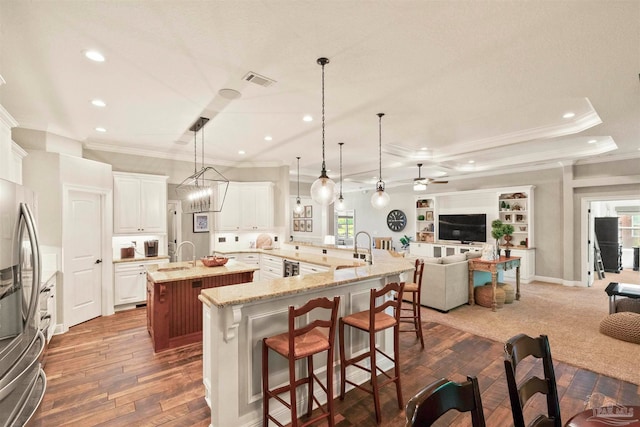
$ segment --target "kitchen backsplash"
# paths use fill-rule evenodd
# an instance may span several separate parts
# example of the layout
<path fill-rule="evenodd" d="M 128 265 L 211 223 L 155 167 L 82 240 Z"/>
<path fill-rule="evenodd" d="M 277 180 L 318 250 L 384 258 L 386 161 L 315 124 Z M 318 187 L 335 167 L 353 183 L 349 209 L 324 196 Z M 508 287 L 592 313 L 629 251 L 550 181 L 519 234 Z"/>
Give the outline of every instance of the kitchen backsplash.
<path fill-rule="evenodd" d="M 134 242 L 135 242 L 135 258 L 145 258 L 144 242 L 147 240 L 158 240 L 158 255 L 160 256 L 167 255 L 167 239 L 166 235 L 144 235 L 127 235 L 123 236 L 121 235 L 112 237 L 113 260 L 117 260 L 121 259 L 121 253 L 120 249 Z"/>
<path fill-rule="evenodd" d="M 217 250 L 223 251 L 249 249 L 253 246 L 254 248 L 257 239 L 260 234 L 265 234 L 271 237 L 273 242 L 272 246 L 275 248 L 279 248 L 282 242 L 282 234 L 271 232 L 256 232 L 254 233 L 217 233 L 212 235 L 211 247 L 210 248 L 212 253 Z"/>

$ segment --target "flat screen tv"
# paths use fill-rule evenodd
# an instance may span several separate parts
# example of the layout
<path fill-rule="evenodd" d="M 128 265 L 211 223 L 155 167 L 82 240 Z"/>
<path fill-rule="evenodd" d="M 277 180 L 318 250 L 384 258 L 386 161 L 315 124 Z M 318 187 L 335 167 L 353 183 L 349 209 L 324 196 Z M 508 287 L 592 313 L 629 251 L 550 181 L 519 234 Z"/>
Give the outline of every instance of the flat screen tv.
<path fill-rule="evenodd" d="M 486 242 L 486 214 L 447 214 L 438 216 L 438 240 L 445 240 L 467 242 Z"/>

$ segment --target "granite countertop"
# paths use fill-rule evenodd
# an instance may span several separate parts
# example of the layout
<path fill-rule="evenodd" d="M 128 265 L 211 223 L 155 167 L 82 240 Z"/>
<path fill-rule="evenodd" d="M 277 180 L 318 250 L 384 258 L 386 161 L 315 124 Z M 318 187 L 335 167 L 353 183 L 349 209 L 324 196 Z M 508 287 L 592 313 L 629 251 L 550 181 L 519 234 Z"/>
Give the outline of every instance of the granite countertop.
<path fill-rule="evenodd" d="M 315 254 L 300 252 L 275 249 L 268 250 L 264 249 L 242 249 L 238 250 L 232 250 L 224 251 L 216 250 L 215 252 L 219 254 L 242 253 L 259 253 L 276 256 L 290 260 L 305 262 L 332 268 L 333 270 L 338 266 L 342 266 L 346 265 L 353 266 L 361 266 L 365 264 L 361 261 L 358 261 L 354 259 L 335 257 L 331 257 L 324 255 Z"/>
<path fill-rule="evenodd" d="M 113 259 L 113 264 L 119 263 L 136 262 L 149 261 L 168 260 L 170 256 L 159 256 L 155 257 L 139 257 L 120 259 Z"/>
<path fill-rule="evenodd" d="M 214 305 L 218 307 L 248 303 L 256 301 L 270 299 L 276 297 L 307 292 L 311 290 L 337 286 L 369 279 L 372 279 L 414 270 L 414 264 L 406 259 L 402 258 L 391 258 L 372 265 L 365 265 L 353 268 L 334 270 L 328 272 L 274 279 L 223 287 L 213 288 L 202 290 L 199 299 L 207 306 Z"/>
<path fill-rule="evenodd" d="M 235 260 L 231 259 L 224 266 L 212 267 L 206 267 L 198 260 L 195 267 L 191 266 L 191 262 L 180 262 L 148 265 L 146 269 L 148 277 L 155 283 L 165 283 L 170 282 L 231 274 L 235 273 L 252 272 L 259 269 L 258 266 L 245 264 Z"/>

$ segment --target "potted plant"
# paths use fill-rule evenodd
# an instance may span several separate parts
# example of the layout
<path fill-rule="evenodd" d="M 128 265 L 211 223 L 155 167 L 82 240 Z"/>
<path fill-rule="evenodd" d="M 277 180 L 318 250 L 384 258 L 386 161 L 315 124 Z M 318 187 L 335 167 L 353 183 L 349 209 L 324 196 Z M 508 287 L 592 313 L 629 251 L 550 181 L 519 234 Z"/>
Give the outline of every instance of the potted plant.
<path fill-rule="evenodd" d="M 512 235 L 514 232 L 514 226 L 510 224 L 503 224 L 504 239 L 506 240 L 505 246 L 510 247 L 514 245 L 509 242 L 512 240 Z"/>
<path fill-rule="evenodd" d="M 405 235 L 399 239 L 401 244 L 402 244 L 402 249 L 405 250 L 409 248 L 410 243 L 411 239 L 409 236 Z"/>
<path fill-rule="evenodd" d="M 500 251 L 499 242 L 500 238 L 504 236 L 504 225 L 502 221 L 498 219 L 492 221 L 491 225 L 492 229 L 491 234 L 494 239 L 496 239 L 496 252 L 498 258 L 500 255 Z"/>

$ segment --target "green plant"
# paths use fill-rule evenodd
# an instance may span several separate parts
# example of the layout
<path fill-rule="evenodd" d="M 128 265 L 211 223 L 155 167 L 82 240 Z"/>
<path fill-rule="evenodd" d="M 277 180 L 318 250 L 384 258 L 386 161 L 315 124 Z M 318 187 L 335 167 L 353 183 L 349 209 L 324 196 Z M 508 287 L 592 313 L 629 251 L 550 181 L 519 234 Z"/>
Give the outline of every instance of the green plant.
<path fill-rule="evenodd" d="M 494 239 L 495 238 L 497 243 L 499 239 L 504 236 L 504 225 L 502 221 L 498 219 L 492 221 L 491 225 L 492 229 L 491 234 Z"/>
<path fill-rule="evenodd" d="M 502 227 L 503 232 L 505 236 L 511 236 L 515 230 L 513 225 L 509 224 L 503 224 Z"/>
<path fill-rule="evenodd" d="M 401 244 L 402 244 L 402 249 L 406 249 L 409 247 L 411 240 L 411 239 L 409 236 L 405 235 L 399 239 Z"/>

